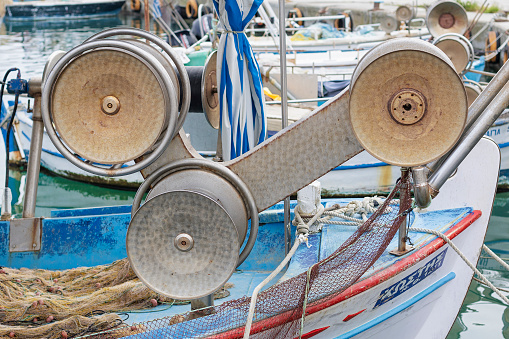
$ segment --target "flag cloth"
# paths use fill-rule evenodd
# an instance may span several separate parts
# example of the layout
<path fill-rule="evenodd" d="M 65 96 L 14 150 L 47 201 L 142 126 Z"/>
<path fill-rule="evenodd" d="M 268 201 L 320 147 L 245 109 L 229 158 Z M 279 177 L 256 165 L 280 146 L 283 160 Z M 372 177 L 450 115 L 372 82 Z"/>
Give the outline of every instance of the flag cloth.
<path fill-rule="evenodd" d="M 161 9 L 160 5 L 159 0 L 153 0 L 153 4 L 152 9 L 153 13 L 152 14 L 154 18 L 160 18 L 162 15 Z"/>
<path fill-rule="evenodd" d="M 219 93 L 220 120 L 222 139 L 223 160 L 231 160 L 248 151 L 255 146 L 266 139 L 267 132 L 266 127 L 266 118 L 264 110 L 264 98 L 260 70 L 246 35 L 243 30 L 254 16 L 263 0 L 213 0 L 214 6 L 219 18 L 219 30 L 222 31 L 217 53 L 217 80 Z"/>

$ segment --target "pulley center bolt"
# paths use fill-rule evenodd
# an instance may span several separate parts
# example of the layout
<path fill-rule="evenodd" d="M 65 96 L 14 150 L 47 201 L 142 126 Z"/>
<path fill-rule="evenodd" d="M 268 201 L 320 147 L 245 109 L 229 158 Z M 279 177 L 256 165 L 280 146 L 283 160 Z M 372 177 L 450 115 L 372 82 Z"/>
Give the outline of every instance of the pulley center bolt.
<path fill-rule="evenodd" d="M 114 96 L 107 96 L 102 99 L 101 108 L 103 112 L 109 115 L 112 115 L 117 114 L 120 108 L 120 103 L 118 99 Z"/>
<path fill-rule="evenodd" d="M 189 235 L 185 233 L 180 233 L 182 234 L 177 235 L 174 240 L 174 246 L 179 250 L 183 252 L 186 252 L 191 250 L 194 246 L 194 242 L 193 238 Z"/>
<path fill-rule="evenodd" d="M 411 89 L 402 89 L 391 98 L 388 109 L 393 119 L 397 122 L 404 125 L 409 125 L 414 124 L 421 120 L 425 114 L 427 109 L 427 105 L 425 97 L 418 91 Z"/>

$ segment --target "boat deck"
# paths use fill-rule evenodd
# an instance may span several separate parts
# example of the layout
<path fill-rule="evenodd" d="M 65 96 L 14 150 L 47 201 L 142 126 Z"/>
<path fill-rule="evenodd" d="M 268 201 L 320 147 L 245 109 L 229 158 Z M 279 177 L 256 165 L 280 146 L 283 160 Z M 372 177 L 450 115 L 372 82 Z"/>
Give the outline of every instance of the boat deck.
<path fill-rule="evenodd" d="M 279 281 L 289 279 L 307 270 L 313 264 L 328 257 L 350 236 L 354 233 L 356 228 L 351 226 L 329 225 L 323 225 L 322 233 L 314 234 L 309 237 L 309 247 L 301 244 L 285 273 L 277 277 L 268 285 L 264 289 Z M 229 290 L 230 296 L 215 301 L 216 305 L 243 297 L 252 295 L 254 288 L 272 272 L 266 268 L 274 269 L 282 258 L 282 253 L 278 253 L 279 260 L 271 260 L 270 264 L 265 263 L 261 268 L 259 264 L 248 259 L 232 276 L 228 282 L 234 285 Z M 434 211 L 423 213 L 411 213 L 410 219 L 411 227 L 428 228 L 444 233 L 461 224 L 470 223 L 478 217 L 478 213 L 471 208 L 465 207 L 450 210 Z M 436 236 L 423 233 L 409 232 L 410 242 L 416 246 L 414 250 L 400 257 L 390 254 L 389 250 L 396 249 L 398 240 L 396 235 L 389 245 L 388 248 L 368 271 L 364 274 L 360 280 L 364 280 L 392 266 L 396 263 L 412 256 L 435 240 Z M 126 323 L 131 324 L 149 321 L 159 318 L 169 317 L 190 311 L 190 305 L 170 305 L 164 304 L 147 311 L 128 312 Z M 282 227 L 282 211 L 277 204 L 273 209 L 262 213 L 261 220 L 265 222 L 261 227 L 268 227 L 276 225 Z M 255 258 L 259 258 L 261 252 L 274 252 L 274 242 L 270 241 L 255 246 Z M 326 207 L 339 202 L 343 204 L 353 199 L 334 199 L 327 202 Z M 412 259 L 413 262 L 421 260 L 423 255 Z"/>

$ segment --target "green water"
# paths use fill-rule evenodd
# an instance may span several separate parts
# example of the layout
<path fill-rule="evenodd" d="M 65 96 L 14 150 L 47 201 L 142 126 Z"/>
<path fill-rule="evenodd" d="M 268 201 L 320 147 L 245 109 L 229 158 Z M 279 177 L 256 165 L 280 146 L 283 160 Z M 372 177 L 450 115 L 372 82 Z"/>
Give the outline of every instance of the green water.
<path fill-rule="evenodd" d="M 135 192 L 95 186 L 70 180 L 45 173 L 41 173 L 39 183 L 38 199 L 36 205 L 36 216 L 49 216 L 52 209 L 63 209 L 81 207 L 92 207 L 130 204 L 134 197 Z M 509 338 L 509 310 L 490 289 L 478 283 L 473 281 L 459 314 L 451 331 L 447 338 L 452 339 Z M 499 255 L 504 258 L 509 258 L 509 192 L 497 194 L 495 201 L 493 212 L 485 242 Z M 509 289 L 509 273 L 500 271 L 493 262 L 483 258 L 478 266 L 494 285 L 502 288 Z M 13 191 L 13 211 L 20 213 L 22 209 L 22 197 L 19 193 L 20 187 L 23 187 L 24 173 L 10 170 L 10 186 Z"/>
<path fill-rule="evenodd" d="M 0 23 L 0 75 L 13 66 L 20 68 L 24 78 L 41 75 L 47 59 L 54 50 L 69 50 L 86 39 L 91 35 L 107 28 L 122 26 L 145 27 L 142 18 L 134 16 L 119 16 L 101 19 L 21 23 Z M 59 209 L 130 204 L 134 196 L 134 192 L 89 185 L 41 173 L 36 210 L 36 216 L 48 216 L 51 209 Z M 493 292 L 474 281 L 448 338 L 476 338 L 509 338 L 509 309 L 502 304 Z M 487 235 L 486 242 L 505 258 L 509 258 L 509 193 L 497 194 L 493 215 Z M 509 289 L 509 274 L 498 271 L 490 261 L 484 259 L 480 262 L 482 270 L 496 286 Z M 24 180 L 22 172 L 10 171 L 11 179 L 10 187 L 13 191 L 13 213 L 20 213 L 22 208 L 22 197 L 19 192 Z M 157 27 L 152 23 L 152 30 L 157 31 Z M 409 332 L 402 337 L 412 337 Z"/>

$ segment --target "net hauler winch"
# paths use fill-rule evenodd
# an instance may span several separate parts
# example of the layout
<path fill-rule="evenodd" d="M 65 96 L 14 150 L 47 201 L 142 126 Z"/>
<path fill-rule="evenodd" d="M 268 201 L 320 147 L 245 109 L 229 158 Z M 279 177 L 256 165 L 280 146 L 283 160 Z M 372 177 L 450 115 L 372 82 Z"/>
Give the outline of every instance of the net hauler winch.
<path fill-rule="evenodd" d="M 447 33 L 442 35 L 433 41 L 433 44 L 442 50 L 452 62 L 458 74 L 464 74 L 469 71 L 473 64 L 474 60 L 474 49 L 470 41 L 462 35 L 455 33 Z"/>
<path fill-rule="evenodd" d="M 429 31 L 432 36 L 435 37 L 448 33 L 464 34 L 468 27 L 468 19 L 466 11 L 458 2 L 452 1 L 444 1 L 440 0 L 432 4 L 428 8 L 426 16 L 426 23 Z"/>
<path fill-rule="evenodd" d="M 141 280 L 154 290 L 175 299 L 188 300 L 207 296 L 223 286 L 236 269 L 246 258 L 252 249 L 256 239 L 258 227 L 258 210 L 251 192 L 239 177 L 225 166 L 208 160 L 198 159 L 186 159 L 173 162 L 154 172 L 140 187 L 133 202 L 132 216 L 127 235 L 127 252 L 131 266 Z M 250 233 L 244 248 L 239 251 L 246 237 L 249 217 L 251 218 Z M 145 203 L 140 207 L 141 200 L 149 188 Z"/>
<path fill-rule="evenodd" d="M 221 163 L 203 159 L 193 148 L 180 128 L 190 103 L 190 87 L 184 67 L 166 43 L 148 33 L 130 29 L 113 29 L 96 35 L 60 58 L 47 77 L 43 91 L 43 118 L 55 144 L 68 159 L 94 174 L 113 175 L 140 170 L 145 178 L 135 197 L 126 243 L 129 260 L 138 277 L 153 290 L 175 299 L 191 299 L 208 298 L 223 285 L 249 254 L 255 243 L 258 230 L 258 213 L 282 200 L 365 149 L 382 161 L 407 168 L 424 165 L 446 154 L 460 137 L 466 120 L 467 102 L 462 82 L 447 56 L 434 45 L 415 39 L 393 39 L 374 48 L 360 61 L 353 75 L 351 87 L 300 120 L 236 159 Z M 192 72 L 193 83 L 201 83 L 201 103 L 211 122 L 217 124 L 217 92 L 213 56 L 203 72 Z M 295 147 L 302 158 L 315 158 L 314 166 L 294 166 Z M 165 53 L 132 38 L 105 39 L 116 35 L 146 38 Z M 117 66 L 125 62 L 132 64 L 136 72 Z M 135 159 L 136 165 L 122 167 L 125 162 Z M 137 108 L 146 114 L 142 120 Z"/>

